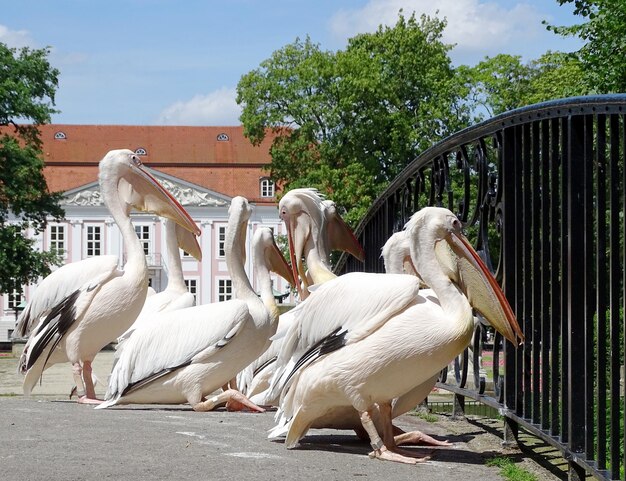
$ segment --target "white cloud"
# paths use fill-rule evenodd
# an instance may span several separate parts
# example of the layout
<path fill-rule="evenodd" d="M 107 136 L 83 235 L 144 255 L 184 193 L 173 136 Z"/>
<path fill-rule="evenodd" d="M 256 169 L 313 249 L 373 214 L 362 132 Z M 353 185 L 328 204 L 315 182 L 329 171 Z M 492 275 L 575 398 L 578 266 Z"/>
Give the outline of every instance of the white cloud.
<path fill-rule="evenodd" d="M 374 32 L 380 24 L 391 26 L 397 22 L 398 13 L 401 9 L 405 18 L 415 12 L 417 17 L 422 14 L 441 18 L 446 17 L 448 23 L 443 38 L 444 42 L 456 44 L 456 51 L 489 55 L 503 51 L 509 46 L 523 42 L 536 41 L 545 30 L 541 24 L 541 20 L 546 17 L 532 6 L 522 2 L 501 2 L 477 0 L 370 0 L 362 9 L 343 10 L 334 15 L 329 24 L 334 35 L 348 39 L 358 33 Z"/>
<path fill-rule="evenodd" d="M 11 48 L 18 48 L 27 47 L 36 48 L 35 41 L 27 30 L 12 30 L 7 27 L 3 25 L 0 25 L 0 41 L 6 45 Z"/>
<path fill-rule="evenodd" d="M 156 123 L 160 125 L 240 125 L 239 117 L 241 113 L 241 109 L 236 102 L 236 92 L 235 88 L 222 88 L 205 95 L 197 95 L 190 100 L 177 102 L 165 108 L 156 119 Z"/>

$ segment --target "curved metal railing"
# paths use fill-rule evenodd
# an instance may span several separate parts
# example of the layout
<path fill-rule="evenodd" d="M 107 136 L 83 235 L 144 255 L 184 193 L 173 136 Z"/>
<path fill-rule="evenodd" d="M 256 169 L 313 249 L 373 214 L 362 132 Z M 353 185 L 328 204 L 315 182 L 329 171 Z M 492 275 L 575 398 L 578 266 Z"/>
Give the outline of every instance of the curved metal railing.
<path fill-rule="evenodd" d="M 626 200 L 624 189 L 626 182 L 626 95 L 617 95 L 571 98 L 539 104 L 511 111 L 452 135 L 420 155 L 397 177 L 377 200 L 354 232 L 367 253 L 364 264 L 344 254 L 334 270 L 339 273 L 354 271 L 384 272 L 380 249 L 391 234 L 399 230 L 416 210 L 427 205 L 445 206 L 457 214 L 467 234 L 504 289 L 525 334 L 526 342 L 516 349 L 479 323 L 471 346 L 440 379 L 439 386 L 452 391 L 461 405 L 466 396 L 499 409 L 506 419 L 505 439 L 522 427 L 560 450 L 569 463 L 571 479 L 583 479 L 586 472 L 601 479 L 624 479 L 623 387 L 624 343 Z"/>

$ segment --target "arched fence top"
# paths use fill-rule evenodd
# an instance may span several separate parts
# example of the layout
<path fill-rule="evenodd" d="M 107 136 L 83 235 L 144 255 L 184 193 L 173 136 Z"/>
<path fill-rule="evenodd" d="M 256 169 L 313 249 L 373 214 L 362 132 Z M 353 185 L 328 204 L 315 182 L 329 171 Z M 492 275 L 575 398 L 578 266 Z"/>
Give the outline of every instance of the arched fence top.
<path fill-rule="evenodd" d="M 375 201 L 355 230 L 355 234 L 358 235 L 374 213 L 378 210 L 388 197 L 392 195 L 401 187 L 405 180 L 413 175 L 425 164 L 429 162 L 434 158 L 467 143 L 492 135 L 501 130 L 539 120 L 559 118 L 573 115 L 610 114 L 626 113 L 626 94 L 612 94 L 605 95 L 572 97 L 554 100 L 523 107 L 506 112 L 459 131 L 426 150 L 411 162 L 389 185 L 385 190 Z"/>

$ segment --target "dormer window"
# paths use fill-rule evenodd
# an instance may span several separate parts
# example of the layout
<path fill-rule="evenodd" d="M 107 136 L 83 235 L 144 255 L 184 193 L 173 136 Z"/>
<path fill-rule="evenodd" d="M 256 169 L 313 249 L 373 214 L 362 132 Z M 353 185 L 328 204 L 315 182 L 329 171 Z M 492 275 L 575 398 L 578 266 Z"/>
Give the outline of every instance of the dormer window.
<path fill-rule="evenodd" d="M 260 181 L 260 196 L 263 197 L 274 197 L 275 192 L 275 188 L 274 183 L 271 179 L 267 178 L 262 178 Z"/>
<path fill-rule="evenodd" d="M 59 131 L 55 133 L 54 138 L 56 140 L 64 140 L 67 138 L 65 133 L 61 131 Z"/>
<path fill-rule="evenodd" d="M 220 133 L 217 137 L 217 141 L 229 141 L 229 136 L 225 133 Z"/>
<path fill-rule="evenodd" d="M 145 148 L 140 147 L 135 150 L 135 154 L 141 156 L 146 156 L 147 154 L 147 152 Z"/>

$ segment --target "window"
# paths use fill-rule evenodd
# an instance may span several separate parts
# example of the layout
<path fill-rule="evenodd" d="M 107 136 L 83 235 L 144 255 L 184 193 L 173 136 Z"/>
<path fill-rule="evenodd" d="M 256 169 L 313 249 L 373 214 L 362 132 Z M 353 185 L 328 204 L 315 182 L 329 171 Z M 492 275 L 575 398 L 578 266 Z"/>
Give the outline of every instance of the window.
<path fill-rule="evenodd" d="M 197 304 L 197 279 L 185 279 L 184 281 L 188 291 L 189 292 L 194 295 L 194 299 L 195 299 Z"/>
<path fill-rule="evenodd" d="M 147 152 L 145 148 L 140 147 L 136 149 L 135 150 L 135 154 L 141 156 L 146 156 L 147 154 Z"/>
<path fill-rule="evenodd" d="M 218 279 L 218 301 L 224 301 L 229 300 L 233 298 L 232 289 L 232 281 L 229 279 Z"/>
<path fill-rule="evenodd" d="M 225 257 L 225 246 L 226 232 L 226 228 L 225 226 L 221 226 L 219 227 L 218 228 L 218 257 L 222 258 Z"/>
<path fill-rule="evenodd" d="M 55 252 L 64 256 L 65 258 L 66 246 L 66 238 L 65 225 L 57 224 L 53 224 L 49 226 L 49 249 L 51 252 Z"/>
<path fill-rule="evenodd" d="M 61 131 L 55 132 L 54 139 L 59 140 L 65 140 L 67 137 L 65 133 Z"/>
<path fill-rule="evenodd" d="M 102 245 L 101 226 L 95 225 L 87 225 L 86 227 L 85 234 L 86 238 L 85 242 L 85 246 L 86 250 L 85 253 L 87 257 L 99 256 L 102 252 Z"/>
<path fill-rule="evenodd" d="M 267 178 L 262 178 L 260 184 L 260 193 L 261 197 L 274 197 L 274 183 L 271 179 Z"/>
<path fill-rule="evenodd" d="M 12 293 L 7 294 L 7 301 L 6 305 L 8 310 L 16 310 L 23 299 L 22 295 L 18 293 L 15 289 Z"/>
<path fill-rule="evenodd" d="M 150 225 L 135 225 L 135 230 L 140 241 L 143 247 L 144 255 L 150 255 L 151 238 L 150 233 Z"/>
<path fill-rule="evenodd" d="M 220 141 L 229 141 L 229 136 L 225 133 L 221 133 L 217 136 L 217 140 Z"/>

